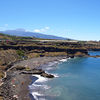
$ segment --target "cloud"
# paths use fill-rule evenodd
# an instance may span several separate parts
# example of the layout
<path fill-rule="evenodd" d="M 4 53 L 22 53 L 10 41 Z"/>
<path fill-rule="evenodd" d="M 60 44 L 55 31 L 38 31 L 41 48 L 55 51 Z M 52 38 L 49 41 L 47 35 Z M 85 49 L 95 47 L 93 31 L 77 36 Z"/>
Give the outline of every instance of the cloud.
<path fill-rule="evenodd" d="M 8 24 L 3 25 L 6 27 L 8 27 Z"/>
<path fill-rule="evenodd" d="M 33 32 L 40 32 L 38 33 L 42 32 L 40 33 L 48 31 L 50 28 L 51 27 L 43 27 L 45 28 L 38 29 L 34 29 Z"/>
<path fill-rule="evenodd" d="M 32 30 L 35 32 L 41 32 L 41 30 L 37 29 Z"/>

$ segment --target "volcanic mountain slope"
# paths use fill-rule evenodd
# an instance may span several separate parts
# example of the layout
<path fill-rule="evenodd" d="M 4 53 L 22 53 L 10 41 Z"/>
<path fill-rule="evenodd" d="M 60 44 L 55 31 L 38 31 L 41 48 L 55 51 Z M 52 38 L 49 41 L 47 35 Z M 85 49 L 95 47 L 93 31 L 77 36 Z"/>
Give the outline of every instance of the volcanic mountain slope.
<path fill-rule="evenodd" d="M 32 37 L 39 38 L 48 39 L 52 39 L 63 40 L 67 40 L 69 38 L 65 38 L 56 36 L 43 34 L 41 33 L 31 32 L 23 30 L 15 29 L 17 30 L 12 30 L 0 31 L 2 33 L 11 35 L 20 36 Z"/>

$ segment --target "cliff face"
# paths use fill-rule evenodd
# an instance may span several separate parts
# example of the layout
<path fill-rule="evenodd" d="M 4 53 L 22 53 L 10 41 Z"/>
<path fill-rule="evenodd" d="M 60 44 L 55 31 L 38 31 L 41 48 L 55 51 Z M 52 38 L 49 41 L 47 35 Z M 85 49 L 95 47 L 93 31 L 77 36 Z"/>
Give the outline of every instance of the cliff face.
<path fill-rule="evenodd" d="M 12 37 L 15 39 L 11 41 L 1 41 L 0 44 L 0 65 L 3 66 L 9 65 L 11 63 L 15 62 L 19 60 L 19 58 L 26 58 L 24 59 L 35 57 L 50 56 L 70 56 L 68 55 L 75 56 L 81 56 L 88 55 L 88 50 L 89 49 L 85 48 L 85 44 L 84 47 L 82 44 L 74 42 L 57 42 L 56 40 L 52 42 L 38 41 L 39 42 L 35 41 L 32 41 L 29 37 L 27 41 L 27 39 L 24 37 L 24 40 L 22 40 L 23 38 L 21 37 Z M 30 42 L 29 40 L 31 40 Z"/>
<path fill-rule="evenodd" d="M 66 50 L 68 54 L 71 54 L 75 55 L 75 54 L 80 52 L 80 54 L 83 54 L 88 55 L 88 50 L 86 49 L 68 49 Z"/>
<path fill-rule="evenodd" d="M 99 48 L 97 47 L 89 47 L 88 49 L 87 47 L 88 51 L 100 51 L 100 46 Z"/>
<path fill-rule="evenodd" d="M 88 53 L 87 49 L 67 49 L 61 48 L 47 47 L 31 46 L 15 46 L 17 47 L 9 46 L 4 46 L 4 48 L 3 48 L 4 50 L 0 50 L 0 64 L 1 66 L 5 66 L 5 69 L 7 69 L 11 67 L 12 66 L 8 66 L 14 62 L 18 61 L 19 59 L 24 57 L 25 59 L 25 57 L 28 58 L 38 57 L 47 56 L 83 56 L 88 55 Z"/>
<path fill-rule="evenodd" d="M 64 52 L 68 54 L 73 54 L 73 55 L 78 52 L 80 52 L 87 55 L 88 53 L 87 49 L 79 48 L 75 49 L 77 48 L 71 48 L 73 49 L 69 48 L 61 48 L 58 46 L 59 47 L 54 47 L 50 46 L 52 47 L 46 46 L 48 47 L 42 46 L 0 46 L 2 48 L 5 50 L 9 49 L 18 50 L 23 50 L 28 52 L 33 51 L 32 53 L 35 53 L 33 52 L 38 53 L 52 52 Z M 34 52 L 34 50 L 35 50 L 35 51 Z"/>
<path fill-rule="evenodd" d="M 11 46 L 7 46 L 2 49 L 4 49 L 6 50 L 3 50 L 0 52 L 0 56 L 1 62 L 0 60 L 0 65 L 8 65 L 13 62 L 15 62 L 19 60 L 19 58 L 26 58 L 24 59 L 38 57 L 49 56 L 53 56 L 51 57 L 56 56 L 84 56 L 88 55 L 88 53 L 87 49 L 68 49 L 51 47 L 47 47 L 31 46 L 17 46 L 15 47 Z M 10 50 L 8 50 L 6 49 L 10 48 Z M 8 66 L 7 68 L 9 68 Z"/>

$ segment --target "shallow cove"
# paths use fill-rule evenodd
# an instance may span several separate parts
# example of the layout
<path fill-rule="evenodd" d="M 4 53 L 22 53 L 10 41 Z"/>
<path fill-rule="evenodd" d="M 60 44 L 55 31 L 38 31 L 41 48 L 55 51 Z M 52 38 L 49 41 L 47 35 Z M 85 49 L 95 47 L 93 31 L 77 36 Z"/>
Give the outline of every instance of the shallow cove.
<path fill-rule="evenodd" d="M 40 78 L 40 82 L 39 79 L 37 82 L 33 83 L 33 87 L 31 84 L 31 91 L 34 95 L 34 90 L 35 92 L 35 99 L 40 100 L 100 100 L 100 58 L 93 58 L 83 57 L 85 58 L 80 58 L 68 59 L 67 61 L 63 62 L 59 62 L 59 64 L 52 64 L 47 66 L 43 66 L 43 70 L 44 68 L 47 72 L 52 73 L 59 76 L 53 79 L 49 79 Z M 99 52 L 89 52 L 93 55 L 98 53 L 100 56 Z"/>

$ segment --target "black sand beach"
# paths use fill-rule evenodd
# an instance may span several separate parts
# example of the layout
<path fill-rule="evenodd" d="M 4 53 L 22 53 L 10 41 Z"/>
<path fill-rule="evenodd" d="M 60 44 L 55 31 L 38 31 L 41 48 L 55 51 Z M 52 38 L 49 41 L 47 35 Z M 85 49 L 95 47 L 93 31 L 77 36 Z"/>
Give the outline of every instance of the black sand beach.
<path fill-rule="evenodd" d="M 21 71 L 19 70 L 14 71 L 13 69 L 17 66 L 21 66 L 28 67 L 31 71 L 31 69 L 38 68 L 40 66 L 45 65 L 43 64 L 48 64 L 49 62 L 58 61 L 64 58 L 68 58 L 65 56 L 61 56 L 63 57 L 44 57 L 34 58 L 22 61 L 19 62 L 13 65 L 11 69 L 7 72 L 7 76 L 4 80 L 3 79 L 4 83 L 2 86 L 1 91 L 2 89 L 2 94 L 4 98 L 4 100 L 31 100 L 32 97 L 32 100 L 33 100 L 33 97 L 29 94 L 29 90 L 28 85 L 32 83 L 31 75 L 25 74 L 21 74 Z"/>

